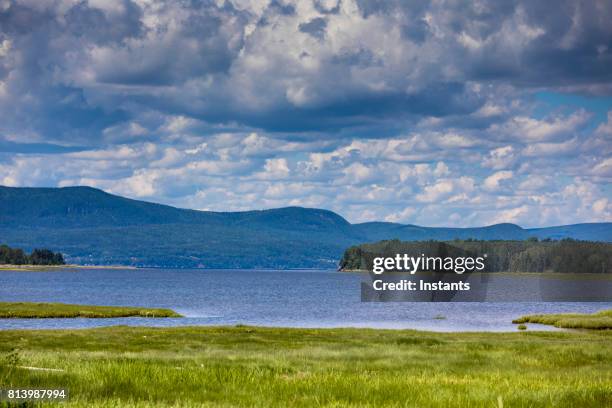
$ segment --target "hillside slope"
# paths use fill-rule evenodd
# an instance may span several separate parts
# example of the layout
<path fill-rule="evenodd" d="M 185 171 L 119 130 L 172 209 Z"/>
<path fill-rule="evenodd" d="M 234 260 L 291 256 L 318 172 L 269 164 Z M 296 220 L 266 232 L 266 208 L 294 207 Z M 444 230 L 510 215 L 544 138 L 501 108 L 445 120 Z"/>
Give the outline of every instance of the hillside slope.
<path fill-rule="evenodd" d="M 29 250 L 38 247 L 44 247 L 64 253 L 68 262 L 87 264 L 124 264 L 146 266 L 233 268 L 334 268 L 347 247 L 360 243 L 397 238 L 405 241 L 434 239 L 445 240 L 458 238 L 499 239 L 525 239 L 531 236 L 560 238 L 569 237 L 580 239 L 612 242 L 612 223 L 582 224 L 528 230 L 512 224 L 501 224 L 478 228 L 434 228 L 379 222 L 351 224 L 336 213 L 327 210 L 296 207 L 240 212 L 214 212 L 189 210 L 119 197 L 90 187 L 44 188 L 20 188 L 0 187 L 0 243 Z"/>

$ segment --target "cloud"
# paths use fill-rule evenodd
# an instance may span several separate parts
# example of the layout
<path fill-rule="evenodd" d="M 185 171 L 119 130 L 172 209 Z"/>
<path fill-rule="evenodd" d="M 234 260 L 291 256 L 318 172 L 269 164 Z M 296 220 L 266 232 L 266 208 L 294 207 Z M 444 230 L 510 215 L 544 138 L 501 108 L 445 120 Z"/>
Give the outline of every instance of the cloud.
<path fill-rule="evenodd" d="M 416 208 L 408 207 L 400 211 L 390 214 L 385 217 L 384 220 L 390 222 L 397 222 L 401 223 L 407 221 L 405 220 L 409 220 L 416 212 Z"/>
<path fill-rule="evenodd" d="M 497 214 L 491 223 L 493 224 L 502 223 L 520 223 L 520 220 L 525 218 L 525 217 L 529 212 L 529 207 L 523 204 L 522 206 L 505 210 L 500 211 L 498 215 Z"/>
<path fill-rule="evenodd" d="M 599 136 L 606 137 L 609 139 L 612 139 L 612 111 L 607 112 L 607 122 L 601 123 L 597 128 L 595 132 L 595 134 Z"/>
<path fill-rule="evenodd" d="M 553 117 L 548 119 L 540 120 L 531 117 L 517 116 L 512 118 L 507 122 L 502 125 L 494 124 L 491 128 L 491 132 L 498 132 L 510 139 L 518 140 L 526 142 L 537 142 L 554 141 L 564 137 L 570 135 L 587 122 L 589 116 L 586 111 L 581 110 L 564 117 Z"/>
<path fill-rule="evenodd" d="M 457 179 L 441 179 L 432 184 L 424 186 L 422 193 L 416 196 L 417 201 L 429 203 L 434 202 L 439 202 L 452 196 L 453 194 L 455 199 L 464 199 L 468 197 L 464 194 L 474 191 L 474 179 L 464 176 Z"/>
<path fill-rule="evenodd" d="M 506 145 L 489 151 L 488 156 L 484 159 L 483 164 L 486 167 L 496 170 L 512 167 L 517 159 L 514 147 L 510 145 Z"/>
<path fill-rule="evenodd" d="M 282 3 L 262 1 L 255 8 L 238 1 L 184 3 L 174 2 L 53 2 L 37 8 L 28 2 L 13 1 L 0 14 L 3 92 L 18 99 L 16 108 L 30 110 L 52 104 L 64 117 L 67 126 L 56 125 L 55 137 L 77 139 L 79 135 L 100 133 L 104 127 L 151 109 L 220 124 L 230 122 L 272 130 L 314 129 L 336 131 L 342 128 L 368 126 L 379 121 L 410 121 L 412 116 L 470 114 L 486 118 L 503 114 L 504 108 L 482 98 L 476 89 L 465 85 L 471 82 L 500 80 L 518 87 L 581 87 L 585 89 L 609 81 L 610 49 L 600 46 L 611 43 L 612 33 L 604 19 L 612 13 L 608 3 L 559 6 L 559 10 L 574 10 L 570 21 L 565 13 L 518 1 L 502 5 L 483 2 L 466 7 L 444 2 L 423 3 L 418 6 L 392 1 L 388 4 L 363 1 Z M 533 123 L 527 118 L 517 118 L 515 126 L 525 131 L 526 137 L 541 140 L 564 124 Z M 5 127 L 15 129 L 25 125 L 38 131 L 51 127 L 53 115 L 43 109 L 38 120 L 28 124 L 15 108 Z M 89 114 L 107 119 L 86 125 L 79 118 Z"/>
<path fill-rule="evenodd" d="M 283 158 L 275 158 L 273 159 L 266 159 L 264 166 L 264 170 L 260 177 L 270 179 L 278 179 L 287 178 L 290 173 L 287 160 Z"/>
<path fill-rule="evenodd" d="M 555 156 L 557 157 L 568 154 L 574 154 L 579 146 L 579 141 L 575 138 L 574 138 L 558 143 L 536 143 L 527 145 L 523 151 L 524 156 Z"/>
<path fill-rule="evenodd" d="M 381 220 L 427 225 L 482 225 L 487 223 L 516 221 L 525 226 L 564 224 L 569 218 L 573 222 L 603 220 L 609 215 L 609 192 L 595 179 L 561 177 L 555 169 L 549 176 L 544 165 L 537 169 L 542 174 L 521 173 L 505 170 L 495 171 L 476 162 L 471 164 L 455 154 L 442 161 L 415 163 L 397 160 L 395 155 L 382 155 L 386 147 L 374 153 L 368 146 L 380 146 L 379 141 L 348 141 L 328 152 L 326 145 L 302 144 L 294 148 L 260 133 L 229 134 L 222 133 L 209 136 L 204 144 L 196 140 L 188 143 L 163 146 L 148 142 L 135 143 L 108 148 L 48 155 L 20 154 L 4 158 L 0 163 L 1 182 L 6 185 L 90 185 L 130 197 L 147 199 L 185 207 L 223 211 L 296 205 L 307 205 L 332 209 L 347 217 L 353 222 Z M 516 191 L 506 188 L 507 181 L 517 185 Z M 606 170 L 606 158 L 597 169 Z M 304 151 L 308 149 L 312 151 L 305 160 Z"/>
<path fill-rule="evenodd" d="M 525 180 L 520 183 L 518 187 L 520 190 L 535 191 L 540 191 L 545 189 L 553 184 L 551 178 L 546 176 L 530 175 Z"/>
<path fill-rule="evenodd" d="M 505 113 L 505 109 L 500 106 L 490 102 L 487 102 L 473 114 L 477 117 L 487 118 L 499 116 Z"/>
<path fill-rule="evenodd" d="M 593 167 L 592 174 L 603 177 L 612 178 L 612 158 L 608 158 L 598 163 Z"/>
<path fill-rule="evenodd" d="M 499 171 L 491 175 L 486 178 L 483 183 L 484 188 L 489 191 L 495 191 L 500 190 L 501 186 L 501 182 L 505 180 L 509 180 L 513 178 L 513 171 Z"/>
<path fill-rule="evenodd" d="M 63 1 L 39 2 L 12 0 L 0 6 L 0 184 L 21 186 L 92 185 L 120 194 L 194 208 L 233 210 L 289 205 L 310 205 L 333 209 L 355 221 L 388 220 L 430 225 L 476 225 L 503 220 L 535 225 L 609 219 L 612 141 L 612 72 L 612 5 L 605 1 L 578 3 L 568 0 L 555 5 L 523 1 L 458 3 L 451 1 L 420 2 L 364 0 L 268 1 Z M 553 97 L 546 101 L 539 97 L 542 90 Z M 566 102 L 577 94 L 584 97 L 577 102 Z"/>

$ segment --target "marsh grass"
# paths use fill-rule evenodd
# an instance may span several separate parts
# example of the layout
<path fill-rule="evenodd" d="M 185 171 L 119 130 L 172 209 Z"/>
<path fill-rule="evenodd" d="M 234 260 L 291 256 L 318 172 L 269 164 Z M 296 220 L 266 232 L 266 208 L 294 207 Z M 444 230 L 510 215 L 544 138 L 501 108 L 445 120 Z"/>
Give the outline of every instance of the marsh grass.
<path fill-rule="evenodd" d="M 581 407 L 610 406 L 612 402 L 612 351 L 609 332 L 433 333 L 404 330 L 338 329 L 284 329 L 240 326 L 236 327 L 162 328 L 120 327 L 80 330 L 26 331 L 0 331 L 0 355 L 18 347 L 21 365 L 66 370 L 62 372 L 34 371 L 0 366 L 0 383 L 5 387 L 66 387 L 70 389 L 70 400 L 65 406 L 91 407 L 111 406 L 140 407 L 148 406 L 329 407 L 496 407 L 501 400 L 506 407 Z"/>
<path fill-rule="evenodd" d="M 174 311 L 167 309 L 156 309 L 132 307 L 102 306 L 81 305 L 57 303 L 6 302 L 0 302 L 0 318 L 75 318 L 79 317 L 90 318 L 143 317 L 182 317 Z"/>
<path fill-rule="evenodd" d="M 612 310 L 604 310 L 591 314 L 556 314 L 532 315 L 524 316 L 514 320 L 512 322 L 516 324 L 533 323 L 551 325 L 561 328 L 583 329 L 602 330 L 608 330 L 612 329 Z"/>

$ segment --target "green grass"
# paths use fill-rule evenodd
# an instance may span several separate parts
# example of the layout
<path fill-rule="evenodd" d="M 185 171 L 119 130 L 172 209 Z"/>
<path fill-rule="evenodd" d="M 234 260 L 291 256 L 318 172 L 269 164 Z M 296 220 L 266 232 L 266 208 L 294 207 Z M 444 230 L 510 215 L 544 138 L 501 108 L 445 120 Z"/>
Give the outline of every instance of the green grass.
<path fill-rule="evenodd" d="M 530 315 L 521 317 L 512 321 L 516 324 L 531 323 L 550 325 L 561 328 L 583 329 L 604 330 L 608 330 L 612 329 L 612 310 L 605 310 L 590 314 L 558 314 Z"/>
<path fill-rule="evenodd" d="M 0 318 L 75 318 L 79 317 L 90 318 L 143 317 L 182 317 L 174 311 L 167 309 L 156 309 L 133 307 L 105 306 L 79 305 L 74 304 L 52 303 L 10 302 L 0 302 Z"/>
<path fill-rule="evenodd" d="M 286 329 L 237 326 L 233 327 L 165 328 L 125 327 L 80 330 L 0 331 L 0 384 L 4 387 L 68 387 L 71 399 L 65 406 L 92 407 L 109 406 L 288 407 L 498 407 L 500 400 L 505 407 L 600 407 L 612 405 L 612 333 L 603 331 L 567 332 L 462 333 L 434 333 L 405 330 L 339 329 Z M 24 367 L 52 368 L 64 371 L 42 371 Z"/>

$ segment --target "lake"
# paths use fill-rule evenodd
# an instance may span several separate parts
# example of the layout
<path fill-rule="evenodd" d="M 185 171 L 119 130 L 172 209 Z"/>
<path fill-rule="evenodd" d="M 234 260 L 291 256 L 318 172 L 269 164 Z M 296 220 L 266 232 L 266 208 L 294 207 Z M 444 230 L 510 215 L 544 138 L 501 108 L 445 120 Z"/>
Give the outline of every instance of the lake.
<path fill-rule="evenodd" d="M 0 329 L 77 328 L 117 325 L 173 326 L 186 325 L 232 325 L 236 324 L 293 327 L 342 327 L 407 328 L 438 331 L 516 331 L 516 326 L 511 324 L 511 320 L 525 314 L 576 312 L 588 313 L 612 307 L 612 302 L 586 303 L 505 302 L 501 303 L 419 303 L 405 302 L 377 303 L 360 301 L 360 278 L 359 274 L 314 270 L 298 270 L 284 271 L 262 270 L 91 269 L 77 270 L 68 269 L 49 272 L 0 272 L 0 301 L 57 302 L 87 304 L 170 308 L 186 317 L 175 319 L 126 318 L 110 319 L 0 319 Z M 539 329 L 554 330 L 547 326 L 537 326 Z"/>

